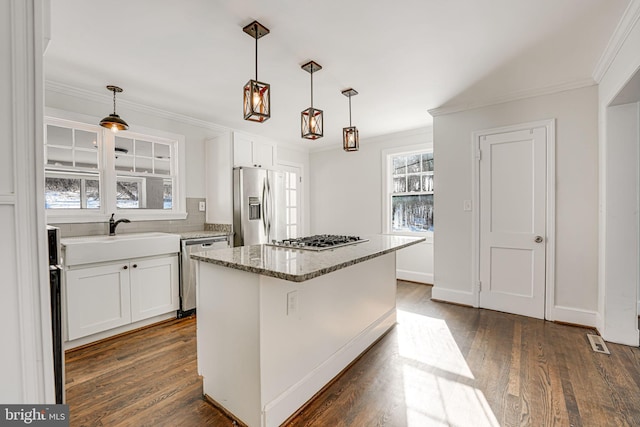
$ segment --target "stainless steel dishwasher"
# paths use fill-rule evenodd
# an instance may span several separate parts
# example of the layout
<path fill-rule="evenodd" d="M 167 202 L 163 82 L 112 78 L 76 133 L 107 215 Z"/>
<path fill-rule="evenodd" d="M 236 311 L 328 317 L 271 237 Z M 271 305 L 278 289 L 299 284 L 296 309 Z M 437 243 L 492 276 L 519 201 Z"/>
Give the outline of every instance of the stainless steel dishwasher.
<path fill-rule="evenodd" d="M 195 313 L 196 305 L 196 262 L 190 258 L 191 254 L 212 249 L 229 248 L 229 235 L 218 236 L 195 238 L 181 239 L 181 246 L 180 273 L 180 308 L 177 313 L 178 319 Z"/>

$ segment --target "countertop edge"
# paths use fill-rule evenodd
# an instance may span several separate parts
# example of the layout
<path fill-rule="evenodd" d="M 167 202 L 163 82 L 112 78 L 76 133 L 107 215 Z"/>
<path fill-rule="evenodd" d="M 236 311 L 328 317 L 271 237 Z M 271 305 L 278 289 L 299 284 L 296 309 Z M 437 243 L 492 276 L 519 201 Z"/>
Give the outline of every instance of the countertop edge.
<path fill-rule="evenodd" d="M 411 241 L 367 255 L 341 263 L 304 274 L 297 275 L 288 273 L 283 273 L 263 268 L 244 265 L 226 261 L 212 259 L 207 257 L 200 256 L 196 253 L 191 255 L 191 258 L 200 261 L 235 269 L 247 272 L 295 282 L 303 282 L 347 267 L 408 247 L 426 241 L 425 237 Z"/>

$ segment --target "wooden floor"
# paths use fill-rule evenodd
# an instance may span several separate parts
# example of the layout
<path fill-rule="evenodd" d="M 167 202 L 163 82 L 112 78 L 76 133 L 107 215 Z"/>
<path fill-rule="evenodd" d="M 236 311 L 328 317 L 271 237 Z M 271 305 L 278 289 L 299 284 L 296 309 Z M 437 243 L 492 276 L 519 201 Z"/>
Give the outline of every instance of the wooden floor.
<path fill-rule="evenodd" d="M 431 286 L 398 282 L 398 324 L 348 370 L 304 409 L 288 426 L 458 426 L 640 426 L 640 349 L 608 343 L 611 356 L 592 352 L 585 334 L 592 331 L 509 314 L 431 302 Z M 67 402 L 70 408 L 72 426 L 231 426 L 233 422 L 202 400 L 202 385 L 196 371 L 195 320 L 187 319 L 165 324 L 111 341 L 68 353 L 66 357 Z"/>

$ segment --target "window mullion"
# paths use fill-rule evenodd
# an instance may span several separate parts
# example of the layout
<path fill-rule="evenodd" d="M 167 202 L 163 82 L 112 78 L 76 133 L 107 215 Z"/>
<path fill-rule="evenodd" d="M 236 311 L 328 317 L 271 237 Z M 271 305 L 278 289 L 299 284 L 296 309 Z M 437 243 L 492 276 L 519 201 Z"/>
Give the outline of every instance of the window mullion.
<path fill-rule="evenodd" d="M 115 135 L 113 132 L 109 132 L 102 130 L 102 146 L 101 148 L 104 167 L 103 180 L 102 184 L 104 191 L 103 189 L 102 195 L 104 199 L 104 211 L 106 214 L 116 212 L 116 193 L 117 189 L 115 163 Z"/>

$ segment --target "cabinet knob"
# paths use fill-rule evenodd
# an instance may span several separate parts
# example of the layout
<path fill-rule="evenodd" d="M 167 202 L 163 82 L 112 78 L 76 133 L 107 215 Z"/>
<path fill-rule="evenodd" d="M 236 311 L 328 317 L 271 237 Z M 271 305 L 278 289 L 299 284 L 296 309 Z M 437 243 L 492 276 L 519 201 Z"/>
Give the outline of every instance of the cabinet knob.
<path fill-rule="evenodd" d="M 128 269 L 128 266 L 126 265 L 124 266 L 123 267 L 124 270 Z"/>
<path fill-rule="evenodd" d="M 133 266 L 133 268 L 137 268 L 137 264 L 133 264 L 132 268 Z"/>

